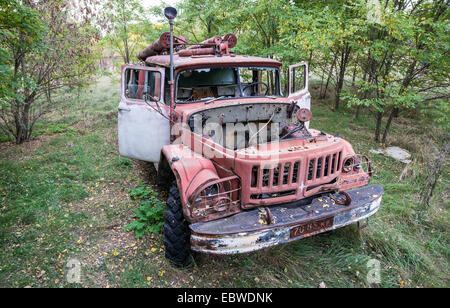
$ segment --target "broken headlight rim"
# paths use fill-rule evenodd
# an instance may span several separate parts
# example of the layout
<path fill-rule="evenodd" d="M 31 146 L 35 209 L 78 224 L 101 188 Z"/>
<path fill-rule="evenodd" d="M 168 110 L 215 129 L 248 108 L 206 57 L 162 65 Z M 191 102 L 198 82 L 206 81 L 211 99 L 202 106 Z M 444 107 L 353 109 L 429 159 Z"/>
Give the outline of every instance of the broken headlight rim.
<path fill-rule="evenodd" d="M 342 172 L 344 173 L 348 173 L 352 171 L 355 159 L 355 157 L 353 156 L 349 156 L 344 159 L 342 166 Z"/>
<path fill-rule="evenodd" d="M 195 202 L 200 202 L 202 199 L 202 197 L 213 197 L 218 195 L 220 190 L 219 186 L 217 183 L 207 187 L 203 190 L 202 191 L 196 199 Z"/>
<path fill-rule="evenodd" d="M 193 192 L 188 201 L 192 209 L 191 216 L 196 217 L 206 216 L 215 212 L 222 212 L 227 210 L 231 206 L 235 206 L 240 204 L 239 195 L 241 190 L 239 177 L 235 175 L 232 176 L 215 180 L 200 186 Z"/>
<path fill-rule="evenodd" d="M 198 211 L 193 211 L 194 216 L 201 216 L 201 212 L 211 211 L 212 210 L 216 212 L 221 212 L 226 210 L 230 200 L 227 196 L 227 193 L 222 190 L 221 186 L 217 182 L 203 189 L 194 202 L 193 205 Z"/>
<path fill-rule="evenodd" d="M 359 159 L 357 155 L 354 155 L 344 158 L 342 166 L 342 172 L 344 173 L 348 173 L 352 171 L 359 172 L 362 168 L 361 160 Z"/>

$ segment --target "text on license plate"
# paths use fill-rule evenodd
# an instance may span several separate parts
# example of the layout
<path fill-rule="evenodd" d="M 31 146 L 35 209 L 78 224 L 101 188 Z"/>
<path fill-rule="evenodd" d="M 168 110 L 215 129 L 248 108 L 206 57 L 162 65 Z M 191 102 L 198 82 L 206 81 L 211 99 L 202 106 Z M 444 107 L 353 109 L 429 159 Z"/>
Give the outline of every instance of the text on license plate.
<path fill-rule="evenodd" d="M 290 237 L 293 238 L 310 234 L 317 231 L 324 230 L 328 228 L 333 226 L 334 218 L 335 217 L 330 217 L 328 218 L 314 221 L 310 222 L 291 228 L 290 233 Z"/>

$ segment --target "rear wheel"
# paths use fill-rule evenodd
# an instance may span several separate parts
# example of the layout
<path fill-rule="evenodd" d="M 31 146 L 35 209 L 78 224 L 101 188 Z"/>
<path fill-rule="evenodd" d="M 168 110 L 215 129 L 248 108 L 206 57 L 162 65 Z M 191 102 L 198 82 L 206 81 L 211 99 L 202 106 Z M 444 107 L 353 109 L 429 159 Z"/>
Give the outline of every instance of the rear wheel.
<path fill-rule="evenodd" d="M 181 200 L 176 182 L 174 181 L 170 187 L 166 204 L 166 208 L 164 230 L 164 235 L 165 255 L 168 260 L 178 266 L 185 266 L 189 264 L 192 259 L 190 245 L 190 232 L 188 226 L 188 224 L 183 215 Z"/>

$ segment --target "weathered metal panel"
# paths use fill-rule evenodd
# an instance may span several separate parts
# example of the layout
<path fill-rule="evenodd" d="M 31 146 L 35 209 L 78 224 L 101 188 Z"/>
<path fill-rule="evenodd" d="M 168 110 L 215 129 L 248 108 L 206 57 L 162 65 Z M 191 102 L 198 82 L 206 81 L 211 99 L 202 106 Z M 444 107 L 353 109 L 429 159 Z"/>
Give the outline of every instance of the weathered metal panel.
<path fill-rule="evenodd" d="M 119 151 L 120 155 L 127 157 L 151 162 L 158 163 L 160 158 L 160 153 L 163 146 L 169 144 L 170 130 L 169 121 L 148 106 L 140 104 L 127 104 L 122 101 L 119 105 L 118 122 L 118 131 Z M 168 115 L 168 111 L 164 114 Z"/>
<path fill-rule="evenodd" d="M 164 80 L 165 71 L 161 68 L 154 68 L 135 65 L 124 65 L 122 69 L 121 99 L 118 108 L 118 134 L 119 152 L 122 156 L 138 159 L 155 163 L 159 163 L 161 147 L 170 143 L 170 122 L 154 109 L 147 105 L 145 101 L 141 99 L 134 99 L 125 97 L 125 71 L 128 69 L 150 71 L 159 72 L 161 76 L 160 80 Z M 160 110 L 166 117 L 169 113 L 168 108 L 162 101 L 158 103 L 154 102 L 148 102 Z M 164 86 L 161 81 L 159 91 L 161 98 L 164 91 Z M 155 105 L 159 104 L 159 108 Z"/>

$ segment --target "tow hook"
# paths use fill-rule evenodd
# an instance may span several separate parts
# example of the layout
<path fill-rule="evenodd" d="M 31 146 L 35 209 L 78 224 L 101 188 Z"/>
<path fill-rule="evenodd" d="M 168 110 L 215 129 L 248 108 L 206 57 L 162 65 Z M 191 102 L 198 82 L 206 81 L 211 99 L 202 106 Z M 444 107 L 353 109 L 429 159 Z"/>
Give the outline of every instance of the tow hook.
<path fill-rule="evenodd" d="M 269 208 L 267 207 L 263 207 L 265 208 L 259 208 L 259 222 L 265 224 L 270 224 L 274 221 L 273 216 Z"/>
<path fill-rule="evenodd" d="M 347 192 L 343 191 L 337 193 L 344 196 L 344 198 L 335 196 L 332 194 L 330 194 L 330 198 L 336 202 L 334 203 L 341 205 L 345 205 L 347 206 L 351 204 L 352 200 L 350 196 Z"/>

